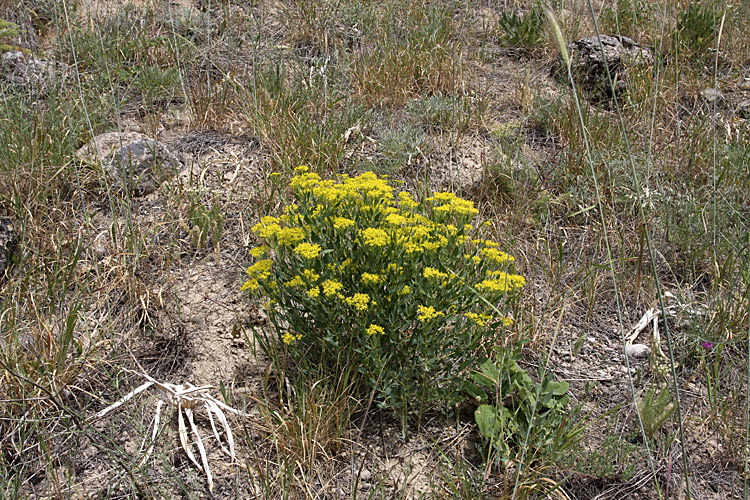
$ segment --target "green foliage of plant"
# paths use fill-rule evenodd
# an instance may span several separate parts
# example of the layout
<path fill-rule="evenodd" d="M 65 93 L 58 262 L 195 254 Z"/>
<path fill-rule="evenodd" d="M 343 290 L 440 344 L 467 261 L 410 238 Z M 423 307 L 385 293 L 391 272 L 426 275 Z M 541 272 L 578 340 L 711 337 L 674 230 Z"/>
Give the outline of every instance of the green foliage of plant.
<path fill-rule="evenodd" d="M 569 409 L 568 382 L 553 382 L 548 374 L 543 374 L 539 383 L 534 382 L 526 371 L 517 364 L 521 356 L 519 348 L 503 352 L 496 362 L 488 360 L 481 364 L 478 371 L 470 377 L 475 384 L 470 390 L 483 404 L 476 409 L 475 418 L 480 434 L 489 445 L 490 453 L 503 463 L 519 460 L 525 455 L 525 464 L 541 459 L 554 460 L 558 454 L 573 445 L 579 438 L 580 430 L 573 427 L 570 416 L 577 411 Z"/>
<path fill-rule="evenodd" d="M 287 353 L 300 372 L 315 380 L 336 377 L 344 370 L 357 369 L 359 378 L 382 406 L 392 408 L 398 415 L 404 429 L 409 411 L 416 409 L 420 415 L 435 404 L 460 402 L 470 369 L 479 363 L 510 321 L 489 304 L 509 304 L 526 282 L 522 276 L 513 274 L 514 258 L 499 250 L 497 243 L 479 238 L 479 229 L 470 223 L 479 211 L 469 202 L 449 193 L 438 193 L 417 203 L 406 191 L 396 194 L 386 180 L 372 173 L 326 181 L 300 166 L 291 182 L 296 202 L 287 206 L 282 217 L 265 217 L 252 230 L 266 243 L 251 252 L 259 260 L 246 271 L 249 277 L 242 288 L 265 300 L 273 335 L 259 335 L 261 348 L 277 362 L 285 365 Z M 279 339 L 284 352 L 275 353 Z"/>
<path fill-rule="evenodd" d="M 703 53 L 710 47 L 714 45 L 718 33 L 719 23 L 721 15 L 716 6 L 712 3 L 689 2 L 688 7 L 681 12 L 678 20 L 677 27 L 676 38 L 681 45 L 694 53 Z"/>
<path fill-rule="evenodd" d="M 439 5 L 422 2 L 395 2 L 387 3 L 380 18 L 379 29 L 373 31 L 369 37 L 362 39 L 362 46 L 354 55 L 350 74 L 354 88 L 368 104 L 401 106 L 416 94 L 438 92 L 450 93 L 460 85 L 463 66 L 454 56 L 460 49 L 460 42 L 454 30 L 452 11 Z"/>
<path fill-rule="evenodd" d="M 503 11 L 498 20 L 499 37 L 498 41 L 503 47 L 531 49 L 538 46 L 545 40 L 545 22 L 543 9 L 534 7 L 528 13 L 522 14 L 516 11 Z"/>
<path fill-rule="evenodd" d="M 386 130 L 381 134 L 380 141 L 380 148 L 382 156 L 382 163 L 379 165 L 375 165 L 375 170 L 380 173 L 389 173 L 396 172 L 405 167 L 415 163 L 429 153 L 430 144 L 427 135 L 421 128 L 410 123 L 403 123 L 394 128 Z"/>
<path fill-rule="evenodd" d="M 657 388 L 653 386 L 646 391 L 644 396 L 637 400 L 637 408 L 640 415 L 644 430 L 646 434 L 649 438 L 653 438 L 656 433 L 677 408 L 672 400 L 668 387 L 664 387 L 657 392 Z"/>
<path fill-rule="evenodd" d="M 644 28 L 643 24 L 647 19 L 652 7 L 648 4 L 640 0 L 619 0 L 612 5 L 605 5 L 602 10 L 599 20 L 600 31 L 603 33 L 613 33 L 630 37 L 634 37 Z"/>
<path fill-rule="evenodd" d="M 3 19 L 0 19 L 0 40 L 4 37 L 13 37 L 19 34 L 19 29 L 18 25 L 12 22 L 7 21 Z"/>
<path fill-rule="evenodd" d="M 643 451 L 639 446 L 626 440 L 623 436 L 608 434 L 604 439 L 602 443 L 590 451 L 578 448 L 573 448 L 560 459 L 560 466 L 575 470 L 577 473 L 592 477 L 623 482 L 627 482 L 633 477 L 638 463 L 645 459 Z"/>
<path fill-rule="evenodd" d="M 407 104 L 406 110 L 421 123 L 434 129 L 450 130 L 461 133 L 467 130 L 472 123 L 480 122 L 487 108 L 487 103 L 483 100 L 470 95 L 452 97 L 438 92 L 431 95 L 410 100 Z"/>

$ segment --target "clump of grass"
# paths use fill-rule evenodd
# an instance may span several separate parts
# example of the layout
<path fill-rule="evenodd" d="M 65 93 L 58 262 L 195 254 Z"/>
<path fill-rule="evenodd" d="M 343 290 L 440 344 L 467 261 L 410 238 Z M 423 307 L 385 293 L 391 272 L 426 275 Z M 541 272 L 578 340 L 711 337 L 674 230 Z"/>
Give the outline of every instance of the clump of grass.
<path fill-rule="evenodd" d="M 274 169 L 289 173 L 303 162 L 318 170 L 337 170 L 346 157 L 346 151 L 360 139 L 354 131 L 366 124 L 368 117 L 366 110 L 341 96 L 331 95 L 333 91 L 329 88 L 325 68 L 312 81 L 303 79 L 301 75 L 289 74 L 286 67 L 278 63 L 258 69 L 253 78 L 244 91 L 246 106 L 243 113 L 248 125 L 269 149 Z"/>
<path fill-rule="evenodd" d="M 458 56 L 461 50 L 460 40 L 455 30 L 451 11 L 444 6 L 419 2 L 387 2 L 379 20 L 379 27 L 367 40 L 363 40 L 361 48 L 353 55 L 351 78 L 354 88 L 365 103 L 376 106 L 402 106 L 412 97 L 419 94 L 439 92 L 451 95 L 457 88 L 462 88 L 463 68 Z"/>
<path fill-rule="evenodd" d="M 529 51 L 538 47 L 544 42 L 546 35 L 546 27 L 543 10 L 541 8 L 535 7 L 526 13 L 522 14 L 515 10 L 506 10 L 502 12 L 498 20 L 498 41 L 501 46 L 509 48 L 521 49 Z"/>
<path fill-rule="evenodd" d="M 386 129 L 380 136 L 380 150 L 383 160 L 373 165 L 376 172 L 383 174 L 390 174 L 419 163 L 429 154 L 430 144 L 427 134 L 419 127 L 405 121 L 394 128 Z"/>
<path fill-rule="evenodd" d="M 406 110 L 422 124 L 434 130 L 450 131 L 460 135 L 468 130 L 471 126 L 481 124 L 489 104 L 486 99 L 472 95 L 465 95 L 449 96 L 438 92 L 431 95 L 423 96 L 407 101 Z"/>

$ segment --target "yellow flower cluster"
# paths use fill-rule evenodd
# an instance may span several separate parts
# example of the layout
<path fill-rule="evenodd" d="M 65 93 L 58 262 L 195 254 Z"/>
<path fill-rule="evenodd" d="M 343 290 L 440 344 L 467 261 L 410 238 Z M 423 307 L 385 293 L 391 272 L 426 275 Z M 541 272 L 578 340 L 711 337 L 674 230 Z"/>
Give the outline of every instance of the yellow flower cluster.
<path fill-rule="evenodd" d="M 489 261 L 499 264 L 503 265 L 512 263 L 516 260 L 513 257 L 504 252 L 500 251 L 495 248 L 485 247 L 480 250 L 480 253 Z"/>
<path fill-rule="evenodd" d="M 334 217 L 334 228 L 338 230 L 343 230 L 352 226 L 355 224 L 355 221 L 351 219 L 343 217 Z"/>
<path fill-rule="evenodd" d="M 264 256 L 268 253 L 269 249 L 270 248 L 266 245 L 262 245 L 264 246 L 257 247 L 250 250 L 250 254 L 254 257 L 256 258 L 260 258 Z"/>
<path fill-rule="evenodd" d="M 475 323 L 480 327 L 484 327 L 489 320 L 491 319 L 491 315 L 487 314 L 480 314 L 469 312 L 465 314 L 466 317 Z"/>
<path fill-rule="evenodd" d="M 333 280 L 325 280 L 321 285 L 323 290 L 323 294 L 327 297 L 336 296 L 340 298 L 340 299 L 344 299 L 344 296 L 340 292 L 343 288 L 343 284 L 337 281 Z"/>
<path fill-rule="evenodd" d="M 318 244 L 305 243 L 301 243 L 295 247 L 294 252 L 295 254 L 299 255 L 305 259 L 312 259 L 317 258 L 323 248 Z"/>
<path fill-rule="evenodd" d="M 360 231 L 359 233 L 362 238 L 365 245 L 372 247 L 382 247 L 387 245 L 389 240 L 388 235 L 384 230 L 377 228 L 368 228 Z"/>
<path fill-rule="evenodd" d="M 271 269 L 273 262 L 271 259 L 260 260 L 246 270 L 246 273 L 250 278 L 242 285 L 241 290 L 246 291 L 250 291 L 257 290 L 260 286 L 261 281 L 266 280 L 270 277 Z"/>
<path fill-rule="evenodd" d="M 423 271 L 423 276 L 428 279 L 433 280 L 442 280 L 448 278 L 448 274 L 441 272 L 435 268 L 429 267 L 425 267 Z"/>
<path fill-rule="evenodd" d="M 367 310 L 369 304 L 371 300 L 367 294 L 361 293 L 355 293 L 352 297 L 347 297 L 344 299 L 345 303 L 356 310 L 361 312 Z"/>
<path fill-rule="evenodd" d="M 475 286 L 478 291 L 497 293 L 513 292 L 525 286 L 526 282 L 525 278 L 523 276 L 504 273 L 506 272 L 497 271 L 490 274 L 496 278 L 482 281 Z"/>
<path fill-rule="evenodd" d="M 451 214 L 461 216 L 469 216 L 471 217 L 479 213 L 479 210 L 474 207 L 473 202 L 457 197 L 455 193 L 445 192 L 437 193 L 432 197 L 426 199 L 427 202 L 432 202 L 436 213 Z"/>
<path fill-rule="evenodd" d="M 375 324 L 372 324 L 367 328 L 366 333 L 369 335 L 382 335 L 385 333 L 384 328 L 380 326 Z"/>
<path fill-rule="evenodd" d="M 418 318 L 421 322 L 425 323 L 440 316 L 444 316 L 443 312 L 436 311 L 434 307 L 428 306 L 418 305 Z"/>
<path fill-rule="evenodd" d="M 381 274 L 376 274 L 364 272 L 361 276 L 361 281 L 366 284 L 375 285 L 382 283 L 386 280 L 385 276 Z"/>
<path fill-rule="evenodd" d="M 284 344 L 290 345 L 299 340 L 302 338 L 302 334 L 296 334 L 296 335 L 289 332 L 287 332 L 282 335 L 281 339 Z"/>

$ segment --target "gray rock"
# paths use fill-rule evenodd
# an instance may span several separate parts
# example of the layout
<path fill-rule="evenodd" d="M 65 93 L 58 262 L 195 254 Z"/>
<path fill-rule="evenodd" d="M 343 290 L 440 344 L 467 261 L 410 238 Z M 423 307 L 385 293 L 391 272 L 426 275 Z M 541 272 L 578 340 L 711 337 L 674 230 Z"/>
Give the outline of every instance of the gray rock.
<path fill-rule="evenodd" d="M 17 247 L 17 236 L 14 225 L 11 219 L 4 217 L 0 217 L 0 278 L 4 277 L 11 263 Z"/>
<path fill-rule="evenodd" d="M 4 81 L 20 89 L 44 92 L 48 90 L 57 82 L 64 83 L 64 78 L 70 68 L 64 63 L 36 58 L 32 55 L 19 51 L 11 51 L 0 54 L 0 81 Z"/>
<path fill-rule="evenodd" d="M 77 151 L 76 155 L 83 160 L 95 163 L 100 162 L 105 172 L 116 187 L 123 190 L 130 190 L 135 196 L 143 196 L 151 193 L 165 180 L 174 175 L 181 165 L 181 160 L 162 143 L 139 133 L 131 132 L 109 132 L 95 137 L 86 145 Z"/>
<path fill-rule="evenodd" d="M 722 93 L 719 89 L 715 88 L 704 88 L 700 93 L 701 97 L 708 103 L 712 104 L 716 101 L 717 103 L 722 101 L 724 97 Z"/>
<path fill-rule="evenodd" d="M 607 77 L 607 67 L 614 83 L 615 93 L 619 94 L 627 88 L 629 76 L 634 68 L 647 67 L 653 64 L 653 55 L 648 48 L 627 37 L 602 35 L 600 45 L 596 36 L 586 37 L 570 43 L 567 47 L 571 61 L 571 72 L 575 81 L 592 101 L 606 101 L 614 96 Z M 559 58 L 553 69 L 553 73 L 557 79 L 567 83 L 568 79 L 567 70 L 563 61 Z"/>
<path fill-rule="evenodd" d="M 625 352 L 628 357 L 632 359 L 637 359 L 646 358 L 651 352 L 650 347 L 644 344 L 633 344 L 625 346 Z"/>

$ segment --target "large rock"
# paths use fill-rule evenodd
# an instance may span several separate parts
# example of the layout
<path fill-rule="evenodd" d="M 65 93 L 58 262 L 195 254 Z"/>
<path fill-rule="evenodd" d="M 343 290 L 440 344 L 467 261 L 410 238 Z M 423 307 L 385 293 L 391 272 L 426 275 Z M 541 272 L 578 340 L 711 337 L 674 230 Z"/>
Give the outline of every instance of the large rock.
<path fill-rule="evenodd" d="M 11 219 L 4 217 L 0 217 L 0 280 L 4 277 L 8 268 L 12 262 L 12 258 L 17 248 L 17 237 L 14 225 Z"/>
<path fill-rule="evenodd" d="M 110 180 L 118 189 L 127 190 L 137 196 L 143 196 L 151 193 L 165 180 L 174 175 L 181 165 L 181 160 L 162 143 L 142 134 L 134 132 L 108 132 L 95 137 L 86 145 L 77 151 L 76 155 L 83 160 L 96 163 L 100 162 Z"/>
<path fill-rule="evenodd" d="M 20 51 L 11 51 L 0 54 L 0 81 L 4 81 L 16 87 L 24 90 L 37 91 L 42 93 L 47 91 L 57 82 L 64 82 L 64 77 L 68 71 L 68 66 L 64 63 L 40 59 Z"/>
<path fill-rule="evenodd" d="M 619 93 L 626 89 L 633 69 L 653 65 L 653 55 L 648 48 L 627 37 L 602 35 L 600 45 L 596 36 L 582 38 L 567 45 L 571 63 L 571 72 L 575 81 L 589 98 L 594 101 L 605 101 L 611 99 L 613 95 L 607 76 L 607 67 L 614 83 L 615 93 Z M 554 75 L 561 81 L 567 83 L 568 79 L 567 71 L 561 57 L 559 58 L 553 70 Z"/>

